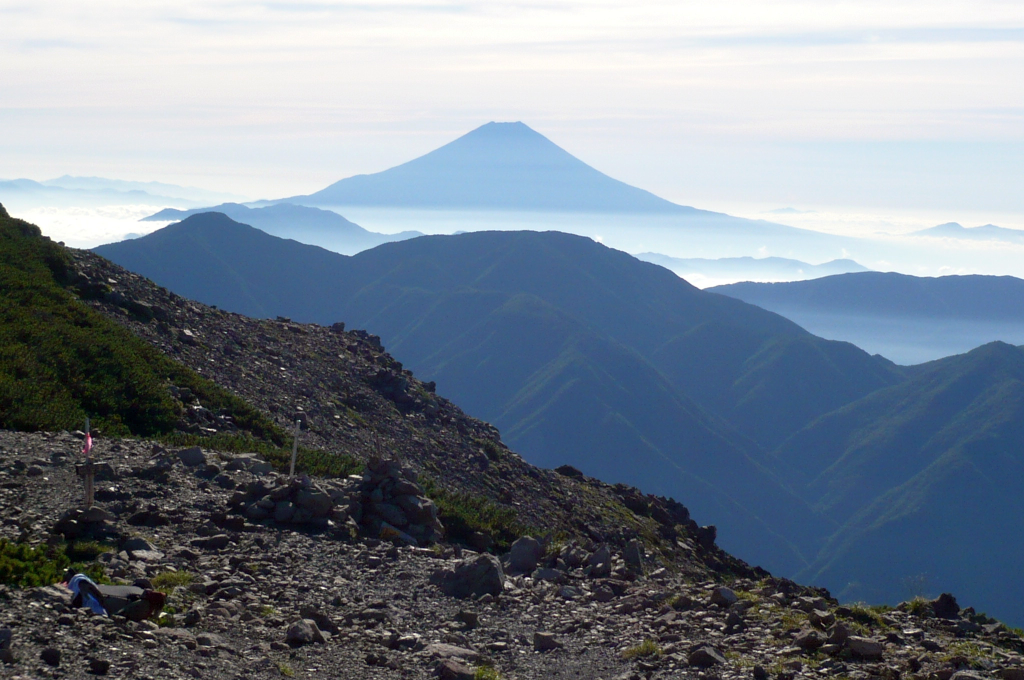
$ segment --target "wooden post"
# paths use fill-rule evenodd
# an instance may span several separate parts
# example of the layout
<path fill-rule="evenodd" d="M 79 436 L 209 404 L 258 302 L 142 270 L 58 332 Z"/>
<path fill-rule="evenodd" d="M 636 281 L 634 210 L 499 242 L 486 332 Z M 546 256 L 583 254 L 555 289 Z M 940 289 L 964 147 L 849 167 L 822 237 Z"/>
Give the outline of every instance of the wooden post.
<path fill-rule="evenodd" d="M 85 476 L 85 505 L 86 509 L 92 508 L 94 503 L 94 487 L 95 469 L 93 459 L 90 432 L 90 422 L 88 416 L 85 421 L 86 443 L 86 449 Z"/>
<path fill-rule="evenodd" d="M 296 418 L 293 439 L 293 446 L 290 464 L 290 468 L 289 477 L 295 477 L 295 467 L 297 455 L 298 439 L 301 426 L 301 419 Z"/>

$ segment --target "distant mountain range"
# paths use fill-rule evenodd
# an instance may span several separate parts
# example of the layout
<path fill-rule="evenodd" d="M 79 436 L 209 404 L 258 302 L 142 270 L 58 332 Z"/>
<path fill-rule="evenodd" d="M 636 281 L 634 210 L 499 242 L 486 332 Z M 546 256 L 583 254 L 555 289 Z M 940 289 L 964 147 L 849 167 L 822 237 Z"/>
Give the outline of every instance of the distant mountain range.
<path fill-rule="evenodd" d="M 759 283 L 745 282 L 715 287 L 711 290 L 781 313 L 798 310 L 867 316 L 887 316 L 901 318 L 948 318 L 968 320 L 1011 321 L 1024 321 L 1024 280 L 1008 276 L 973 275 L 936 277 L 919 277 L 889 272 L 861 272 L 824 277 L 812 280 L 780 283 Z"/>
<path fill-rule="evenodd" d="M 22 210 L 38 207 L 96 206 L 109 205 L 195 206 L 212 201 L 222 201 L 235 198 L 229 194 L 156 182 L 134 182 L 94 177 L 76 177 L 66 175 L 55 179 L 40 182 L 26 179 L 0 180 L 0 199 L 7 207 Z"/>
<path fill-rule="evenodd" d="M 545 467 L 567 463 L 611 481 L 626 481 L 683 499 L 719 524 L 721 542 L 740 554 L 789 575 L 804 574 L 847 596 L 897 600 L 908 583 L 929 574 L 931 588 L 967 592 L 990 613 L 1024 620 L 1024 583 L 1015 577 L 1024 530 L 1017 519 L 1024 445 L 1020 407 L 1022 349 L 1000 343 L 923 366 L 903 368 L 844 343 L 821 340 L 779 316 L 720 294 L 700 291 L 666 270 L 583 238 L 558 233 L 486 232 L 394 242 L 348 257 L 273 237 L 215 214 L 199 214 L 140 239 L 100 247 L 97 252 L 186 296 L 244 313 L 326 323 L 339 320 L 378 333 L 392 352 L 425 379 L 433 379 L 472 413 L 500 425 L 511 445 Z M 983 559 L 990 588 L 982 588 L 971 570 Z"/>
<path fill-rule="evenodd" d="M 705 258 L 677 258 L 655 253 L 641 253 L 634 256 L 641 260 L 660 265 L 673 271 L 683 278 L 695 276 L 713 280 L 760 281 L 785 281 L 804 280 L 837 274 L 855 272 L 864 272 L 869 270 L 856 262 L 848 259 L 837 259 L 818 265 L 813 265 L 797 260 L 778 257 L 766 257 L 760 258 L 746 257 L 709 259 Z"/>
<path fill-rule="evenodd" d="M 705 212 L 675 204 L 607 176 L 579 160 L 521 122 L 509 123 L 490 122 L 421 157 L 379 173 L 349 177 L 315 193 L 283 200 L 315 206 L 371 206 L 545 211 L 699 213 Z"/>
<path fill-rule="evenodd" d="M 912 235 L 976 240 L 997 241 L 1003 241 L 1017 243 L 1024 243 L 1024 230 L 1010 229 L 990 224 L 976 227 L 964 227 L 958 223 L 952 222 L 913 232 Z"/>
<path fill-rule="evenodd" d="M 707 289 L 751 303 L 780 314 L 821 336 L 848 341 L 903 364 L 914 364 L 964 352 L 991 341 L 1000 340 L 1024 345 L 1024 280 L 1007 276 L 951 276 L 932 278 L 880 272 L 862 272 L 825 277 L 808 281 L 781 283 L 736 283 Z"/>
<path fill-rule="evenodd" d="M 331 211 L 285 203 L 281 203 L 261 208 L 252 208 L 235 203 L 228 203 L 208 208 L 200 208 L 189 210 L 165 209 L 144 219 L 143 221 L 168 221 L 179 220 L 205 212 L 221 213 L 272 235 L 322 247 L 343 254 L 353 254 L 387 242 L 403 240 L 423 235 L 416 231 L 408 231 L 395 234 L 381 234 L 369 231 Z"/>

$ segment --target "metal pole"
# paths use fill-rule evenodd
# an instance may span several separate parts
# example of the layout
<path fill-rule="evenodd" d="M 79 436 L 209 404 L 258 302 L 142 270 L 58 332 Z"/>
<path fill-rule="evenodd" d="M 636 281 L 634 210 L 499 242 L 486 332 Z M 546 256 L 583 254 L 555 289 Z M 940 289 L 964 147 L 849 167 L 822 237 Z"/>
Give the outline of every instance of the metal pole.
<path fill-rule="evenodd" d="M 297 455 L 298 440 L 301 424 L 301 419 L 296 419 L 293 438 L 293 444 L 290 467 L 289 477 L 295 477 L 295 467 Z"/>

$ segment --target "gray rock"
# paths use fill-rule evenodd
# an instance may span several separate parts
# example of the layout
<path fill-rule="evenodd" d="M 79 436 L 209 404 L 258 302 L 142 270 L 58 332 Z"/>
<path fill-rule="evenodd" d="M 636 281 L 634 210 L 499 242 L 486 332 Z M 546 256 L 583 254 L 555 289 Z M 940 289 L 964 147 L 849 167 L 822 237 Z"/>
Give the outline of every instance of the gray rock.
<path fill-rule="evenodd" d="M 709 602 L 723 608 L 727 608 L 738 601 L 737 595 L 729 588 L 724 586 L 713 589 Z"/>
<path fill-rule="evenodd" d="M 441 659 L 460 659 L 472 663 L 476 663 L 482 658 L 480 653 L 466 648 L 454 645 L 441 643 L 437 643 L 429 645 L 425 648 L 425 652 L 429 657 Z"/>
<path fill-rule="evenodd" d="M 871 660 L 878 660 L 882 658 L 884 650 L 884 645 L 880 641 L 869 638 L 858 636 L 849 636 L 846 642 L 847 647 L 856 655 L 864 659 Z"/>
<path fill-rule="evenodd" d="M 642 570 L 644 557 L 644 549 L 642 544 L 639 540 L 634 538 L 626 546 L 623 551 L 623 558 L 628 566 L 638 572 Z"/>
<path fill-rule="evenodd" d="M 474 680 L 476 676 L 475 670 L 458 661 L 451 659 L 445 659 L 440 661 L 435 668 L 434 674 L 442 680 Z"/>
<path fill-rule="evenodd" d="M 935 616 L 939 618 L 948 619 L 954 619 L 959 617 L 960 608 L 954 596 L 948 593 L 943 593 L 931 603 Z"/>
<path fill-rule="evenodd" d="M 134 537 L 129 539 L 122 544 L 121 549 L 129 552 L 140 551 L 153 551 L 156 549 L 150 543 L 143 538 L 139 537 Z"/>
<path fill-rule="evenodd" d="M 310 490 L 303 490 L 296 494 L 295 503 L 299 506 L 308 510 L 315 517 L 325 517 L 330 513 L 333 508 L 333 502 L 328 494 L 322 491 Z"/>
<path fill-rule="evenodd" d="M 831 631 L 828 639 L 828 643 L 843 646 L 845 645 L 850 636 L 850 631 L 843 623 L 837 623 Z"/>
<path fill-rule="evenodd" d="M 89 660 L 89 672 L 95 675 L 106 675 L 109 671 L 111 664 L 109 660 L 97 658 L 93 658 Z"/>
<path fill-rule="evenodd" d="M 554 634 L 549 632 L 541 632 L 539 631 L 534 633 L 533 640 L 533 644 L 535 651 L 541 652 L 554 650 L 562 647 L 562 644 L 556 639 Z"/>
<path fill-rule="evenodd" d="M 73 599 L 73 594 L 66 588 L 58 585 L 40 587 L 33 590 L 31 597 L 37 601 L 54 605 L 70 606 Z"/>
<path fill-rule="evenodd" d="M 293 646 L 299 646 L 314 643 L 322 643 L 326 642 L 325 638 L 315 622 L 309 619 L 300 619 L 290 625 L 286 633 L 286 642 Z"/>
<path fill-rule="evenodd" d="M 532 575 L 532 578 L 537 581 L 560 582 L 566 579 L 565 573 L 557 569 L 551 568 L 543 567 L 535 570 Z"/>
<path fill-rule="evenodd" d="M 55 667 L 59 666 L 61 661 L 61 654 L 60 650 L 52 647 L 45 647 L 40 653 L 40 658 L 42 661 L 50 666 Z"/>
<path fill-rule="evenodd" d="M 463 560 L 453 569 L 436 571 L 431 577 L 431 582 L 439 586 L 446 595 L 458 598 L 479 597 L 486 595 L 500 595 L 504 588 L 504 574 L 499 560 L 491 554 L 482 553 L 474 557 Z"/>
<path fill-rule="evenodd" d="M 192 448 L 182 449 L 177 452 L 179 458 L 184 465 L 190 467 L 194 467 L 207 464 L 207 459 L 200 447 L 190 447 Z"/>
<path fill-rule="evenodd" d="M 399 495 L 392 500 L 406 515 L 411 523 L 429 525 L 437 519 L 437 509 L 433 502 L 428 499 L 411 495 Z"/>
<path fill-rule="evenodd" d="M 826 641 L 824 635 L 817 631 L 812 629 L 805 629 L 798 634 L 794 640 L 794 644 L 802 649 L 813 651 L 823 646 Z"/>
<path fill-rule="evenodd" d="M 543 553 L 543 549 L 541 543 L 532 537 L 528 536 L 522 536 L 515 541 L 512 545 L 509 554 L 509 568 L 512 573 L 531 573 L 537 568 L 539 560 Z"/>
<path fill-rule="evenodd" d="M 1020 666 L 1015 667 L 1010 667 L 1001 669 L 996 673 L 1001 680 L 1024 680 L 1024 667 Z"/>
<path fill-rule="evenodd" d="M 687 659 L 688 665 L 702 668 L 706 668 L 721 664 L 725 664 L 726 660 L 718 650 L 708 645 L 704 645 L 691 652 Z"/>
<path fill-rule="evenodd" d="M 281 500 L 275 505 L 274 516 L 275 521 L 282 523 L 286 523 L 291 521 L 295 515 L 296 509 L 295 505 L 290 500 Z"/>
<path fill-rule="evenodd" d="M 590 555 L 587 559 L 587 572 L 590 577 L 595 578 L 608 577 L 611 573 L 611 552 L 607 546 L 601 546 Z"/>
<path fill-rule="evenodd" d="M 203 538 L 192 539 L 191 544 L 192 546 L 208 550 L 219 550 L 225 548 L 230 543 L 230 539 L 225 533 Z"/>
<path fill-rule="evenodd" d="M 409 520 L 404 512 L 395 504 L 383 502 L 385 503 L 372 503 L 371 508 L 372 512 L 380 517 L 387 523 L 399 528 L 404 528 L 409 524 Z"/>
<path fill-rule="evenodd" d="M 0 650 L 5 650 L 10 648 L 13 637 L 13 633 L 11 629 L 7 628 L 2 628 L 0 631 Z"/>
<path fill-rule="evenodd" d="M 458 621 L 464 623 L 467 629 L 471 629 L 476 628 L 479 624 L 479 615 L 477 612 L 466 610 L 460 610 L 457 614 L 455 618 Z"/>

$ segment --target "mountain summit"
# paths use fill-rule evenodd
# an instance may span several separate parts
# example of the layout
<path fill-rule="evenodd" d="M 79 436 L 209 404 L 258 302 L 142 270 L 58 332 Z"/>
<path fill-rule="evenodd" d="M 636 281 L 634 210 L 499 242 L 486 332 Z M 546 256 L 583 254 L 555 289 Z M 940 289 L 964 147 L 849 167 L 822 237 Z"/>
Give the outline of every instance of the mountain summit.
<path fill-rule="evenodd" d="M 595 212 L 698 213 L 704 212 L 674 204 L 651 193 L 616 180 L 589 166 L 521 122 L 504 123 L 490 122 L 423 156 L 379 173 L 349 177 L 313 194 L 283 200 L 314 206 L 370 206 Z"/>

